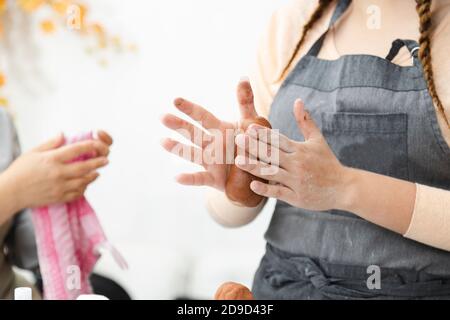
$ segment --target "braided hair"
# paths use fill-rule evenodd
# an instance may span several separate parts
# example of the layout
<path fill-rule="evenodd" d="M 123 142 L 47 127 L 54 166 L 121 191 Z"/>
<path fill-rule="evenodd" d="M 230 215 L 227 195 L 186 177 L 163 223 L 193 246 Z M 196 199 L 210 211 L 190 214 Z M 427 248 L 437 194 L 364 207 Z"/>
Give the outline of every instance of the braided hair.
<path fill-rule="evenodd" d="M 290 67 L 294 61 L 300 49 L 304 43 L 306 39 L 307 34 L 312 28 L 318 20 L 320 20 L 326 10 L 333 1 L 334 0 L 319 0 L 319 4 L 315 10 L 312 14 L 310 20 L 304 25 L 302 35 L 288 63 L 283 70 L 282 75 L 281 73 L 281 78 L 284 78 Z"/>
<path fill-rule="evenodd" d="M 420 23 L 419 28 L 420 34 L 419 43 L 420 47 L 419 52 L 419 58 L 423 67 L 424 72 L 424 76 L 426 80 L 429 92 L 439 112 L 442 116 L 446 124 L 450 129 L 450 121 L 446 116 L 444 107 L 437 93 L 434 80 L 434 75 L 432 65 L 431 38 L 432 24 L 432 15 L 431 10 L 432 0 L 416 0 L 416 10 L 419 16 Z M 309 20 L 305 25 L 300 39 L 290 59 L 282 72 L 280 79 L 284 78 L 290 67 L 294 61 L 300 49 L 304 43 L 307 35 L 314 25 L 323 15 L 326 10 L 335 0 L 319 0 L 319 3 Z"/>
<path fill-rule="evenodd" d="M 419 43 L 420 47 L 419 52 L 419 58 L 423 67 L 425 77 L 428 87 L 431 96 L 439 112 L 443 117 L 448 127 L 450 128 L 450 122 L 445 113 L 443 105 L 439 97 L 435 86 L 433 69 L 432 65 L 431 42 L 432 17 L 431 10 L 432 0 L 416 0 L 417 5 L 416 10 L 419 16 L 420 21 L 420 25 L 419 29 L 420 33 Z"/>

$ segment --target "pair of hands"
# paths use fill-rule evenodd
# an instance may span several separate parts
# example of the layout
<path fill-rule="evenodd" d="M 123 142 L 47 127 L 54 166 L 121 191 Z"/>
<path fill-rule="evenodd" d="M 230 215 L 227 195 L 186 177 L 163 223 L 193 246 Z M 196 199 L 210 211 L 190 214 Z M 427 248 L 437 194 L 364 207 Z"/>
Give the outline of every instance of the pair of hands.
<path fill-rule="evenodd" d="M 165 115 L 161 122 L 168 128 L 182 133 L 183 137 L 190 138 L 195 145 L 190 146 L 169 138 L 163 140 L 162 145 L 166 150 L 180 156 L 179 150 L 189 150 L 182 155 L 202 155 L 211 159 L 211 150 L 234 150 L 235 144 L 238 150 L 234 165 L 251 174 L 269 181 L 268 183 L 253 181 L 250 186 L 254 192 L 265 197 L 277 198 L 294 206 L 317 211 L 344 208 L 347 189 L 351 183 L 350 170 L 341 164 L 333 153 L 321 132 L 307 112 L 301 99 L 295 102 L 293 112 L 299 128 L 305 138 L 305 142 L 294 141 L 274 130 L 255 125 L 250 126 L 246 132 L 240 132 L 238 123 L 233 123 L 220 120 L 204 108 L 186 100 L 180 98 L 175 100 L 175 107 L 199 124 L 201 128 L 172 114 Z M 187 159 L 203 167 L 204 171 L 191 174 L 181 174 L 176 178 L 179 183 L 192 186 L 209 186 L 224 191 L 230 164 L 203 162 L 201 157 L 193 156 Z M 243 79 L 237 87 L 237 96 L 242 120 L 257 117 L 253 94 L 249 81 Z M 225 138 L 217 139 L 217 134 L 210 136 L 210 130 L 219 131 L 225 137 L 226 131 L 232 129 L 237 133 L 233 142 Z M 276 164 L 267 158 L 267 154 L 272 154 L 278 152 Z M 193 139 L 201 134 L 205 139 Z"/>
<path fill-rule="evenodd" d="M 108 164 L 109 149 L 113 142 L 109 134 L 103 131 L 99 131 L 97 140 L 85 141 L 63 147 L 64 138 L 61 134 L 42 145 L 22 155 L 14 161 L 8 169 L 2 174 L 2 178 L 8 188 L 14 206 L 12 214 L 26 208 L 31 208 L 72 201 L 82 196 L 88 186 L 99 177 L 98 169 Z M 95 157 L 87 161 L 71 163 L 72 160 L 84 154 L 95 154 Z"/>

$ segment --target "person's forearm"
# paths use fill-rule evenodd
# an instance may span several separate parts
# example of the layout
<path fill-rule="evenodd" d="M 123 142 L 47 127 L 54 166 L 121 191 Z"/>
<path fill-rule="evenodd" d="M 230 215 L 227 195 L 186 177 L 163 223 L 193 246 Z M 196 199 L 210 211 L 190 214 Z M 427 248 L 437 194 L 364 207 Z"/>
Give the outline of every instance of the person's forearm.
<path fill-rule="evenodd" d="M 0 176 L 0 225 L 2 225 L 11 218 L 18 212 L 22 209 L 18 201 L 11 181 L 8 181 L 8 178 L 4 172 Z"/>
<path fill-rule="evenodd" d="M 348 211 L 353 213 L 368 221 L 403 235 L 407 232 L 409 226 L 413 215 L 416 195 L 416 185 L 413 183 L 361 170 L 353 169 L 348 169 L 346 194 L 342 196 L 342 201 L 337 209 Z"/>

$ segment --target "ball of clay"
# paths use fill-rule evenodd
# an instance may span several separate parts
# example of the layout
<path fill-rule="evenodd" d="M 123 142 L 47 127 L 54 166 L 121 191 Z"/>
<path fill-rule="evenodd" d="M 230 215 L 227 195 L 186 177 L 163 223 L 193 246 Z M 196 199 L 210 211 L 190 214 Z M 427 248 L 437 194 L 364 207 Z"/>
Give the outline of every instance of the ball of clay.
<path fill-rule="evenodd" d="M 250 290 L 246 287 L 240 284 L 230 282 L 223 284 L 217 291 L 215 295 L 215 300 L 254 300 L 253 296 Z"/>
<path fill-rule="evenodd" d="M 267 182 L 265 180 L 254 176 L 240 169 L 233 164 L 230 169 L 226 184 L 225 193 L 230 200 L 246 207 L 257 207 L 263 200 L 265 198 L 253 192 L 250 187 L 251 182 L 255 180 L 263 182 Z M 271 129 L 270 123 L 264 117 L 258 117 L 253 119 L 246 119 L 242 121 L 240 129 L 244 131 L 252 124 L 257 124 Z"/>

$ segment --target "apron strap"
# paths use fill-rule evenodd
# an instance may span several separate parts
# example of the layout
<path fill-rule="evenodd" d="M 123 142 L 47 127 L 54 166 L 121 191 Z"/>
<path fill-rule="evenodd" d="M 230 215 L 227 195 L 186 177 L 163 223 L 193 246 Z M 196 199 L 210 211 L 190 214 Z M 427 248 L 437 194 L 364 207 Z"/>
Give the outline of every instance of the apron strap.
<path fill-rule="evenodd" d="M 319 53 L 321 49 L 326 36 L 331 27 L 334 25 L 345 12 L 348 8 L 352 1 L 353 0 L 339 0 L 329 24 L 328 28 L 324 33 L 313 45 L 308 52 L 307 55 L 313 56 L 317 56 Z"/>
<path fill-rule="evenodd" d="M 418 58 L 418 52 L 420 48 L 419 44 L 416 41 L 412 40 L 396 39 L 398 40 L 393 41 L 390 51 L 386 57 L 386 60 L 392 61 L 398 54 L 400 50 L 401 49 L 405 46 L 407 47 L 410 53 L 413 60 L 414 65 L 416 66 L 420 66 L 420 62 Z"/>

